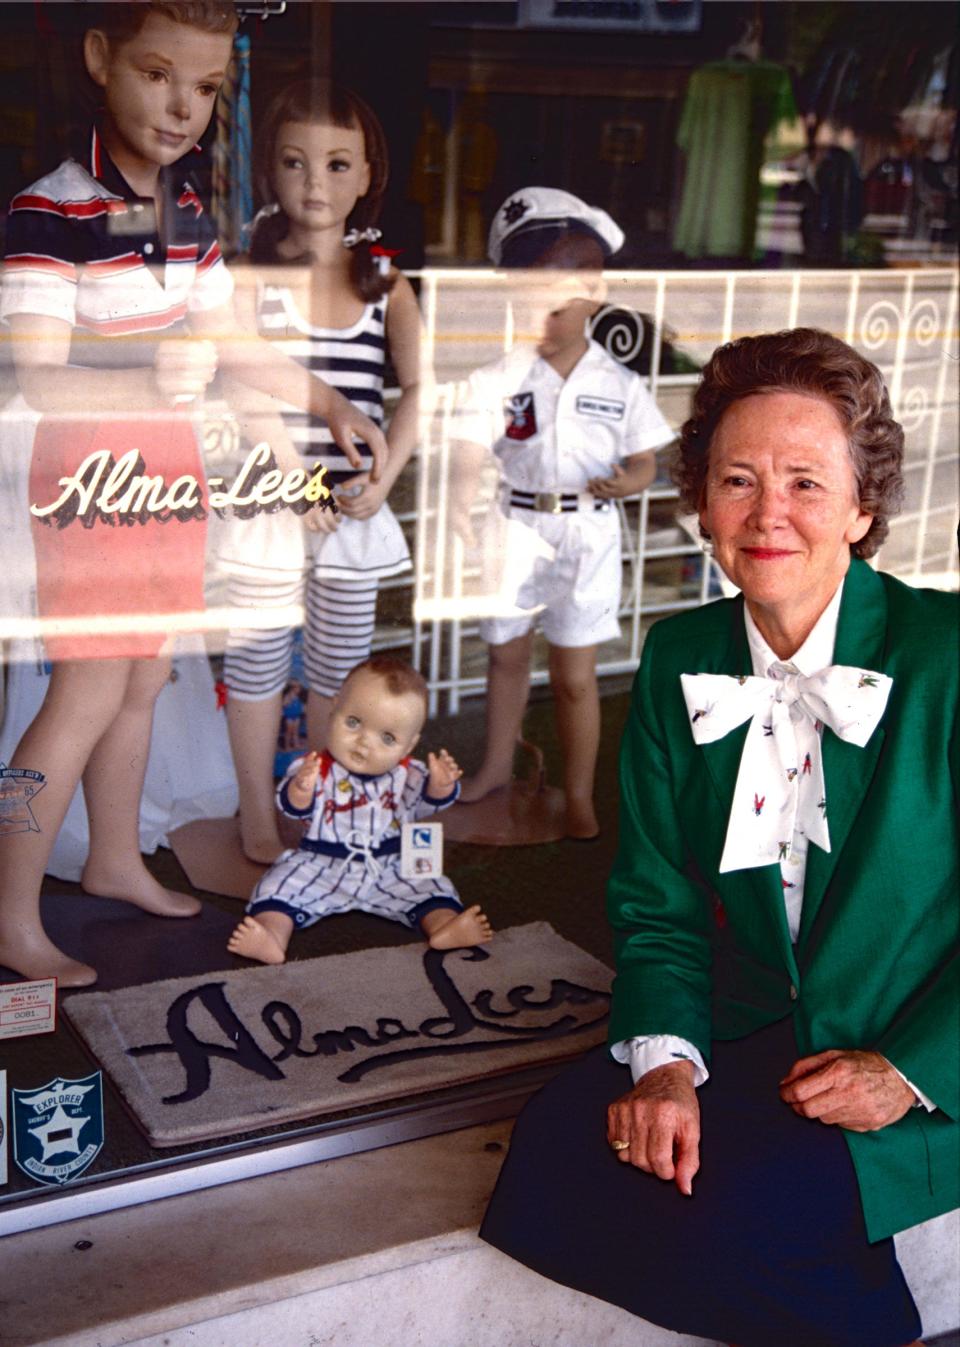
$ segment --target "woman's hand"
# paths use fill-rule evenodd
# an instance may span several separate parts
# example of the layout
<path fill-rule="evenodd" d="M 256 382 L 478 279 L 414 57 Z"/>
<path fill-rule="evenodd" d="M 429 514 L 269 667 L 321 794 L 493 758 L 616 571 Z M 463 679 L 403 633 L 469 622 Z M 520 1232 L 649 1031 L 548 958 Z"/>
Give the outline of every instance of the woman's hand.
<path fill-rule="evenodd" d="M 217 349 L 212 341 L 192 338 L 172 338 L 158 342 L 154 358 L 154 377 L 163 401 L 170 403 L 189 403 L 202 394 L 215 375 L 218 361 Z"/>
<path fill-rule="evenodd" d="M 616 1151 L 618 1159 L 666 1180 L 673 1180 L 680 1192 L 687 1196 L 692 1195 L 692 1181 L 699 1168 L 700 1116 L 692 1063 L 685 1060 L 657 1067 L 645 1074 L 632 1089 L 609 1106 L 607 1117 L 607 1141 L 611 1146 L 617 1141 L 629 1143 L 627 1147 Z"/>
<path fill-rule="evenodd" d="M 886 1059 L 878 1052 L 855 1050 L 829 1050 L 797 1060 L 780 1084 L 780 1096 L 798 1115 L 859 1132 L 875 1131 L 895 1122 L 911 1108 L 915 1100 L 914 1093 Z"/>
<path fill-rule="evenodd" d="M 385 501 L 389 491 L 389 484 L 382 478 L 376 482 L 372 482 L 370 474 L 365 472 L 348 479 L 342 483 L 337 494 L 338 507 L 346 516 L 358 519 L 370 518 L 378 511 Z"/>

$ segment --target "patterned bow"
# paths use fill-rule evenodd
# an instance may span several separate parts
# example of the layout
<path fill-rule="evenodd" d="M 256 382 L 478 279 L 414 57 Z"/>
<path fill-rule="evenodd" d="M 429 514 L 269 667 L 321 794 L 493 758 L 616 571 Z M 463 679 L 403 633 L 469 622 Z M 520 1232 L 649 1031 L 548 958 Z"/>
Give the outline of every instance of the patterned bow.
<path fill-rule="evenodd" d="M 720 739 L 751 718 L 741 758 L 720 866 L 721 873 L 775 863 L 786 855 L 797 828 L 827 853 L 830 849 L 820 733 L 809 735 L 810 749 L 800 758 L 795 727 L 806 717 L 817 731 L 825 724 L 842 740 L 864 747 L 884 712 L 893 680 L 885 675 L 834 664 L 809 677 L 799 674 L 790 665 L 772 664 L 767 678 L 703 674 L 681 674 L 681 683 L 695 741 L 701 745 Z"/>
<path fill-rule="evenodd" d="M 348 231 L 343 238 L 343 246 L 350 248 L 364 242 L 375 244 L 382 236 L 382 231 L 374 227 L 368 227 L 361 230 L 354 228 Z"/>

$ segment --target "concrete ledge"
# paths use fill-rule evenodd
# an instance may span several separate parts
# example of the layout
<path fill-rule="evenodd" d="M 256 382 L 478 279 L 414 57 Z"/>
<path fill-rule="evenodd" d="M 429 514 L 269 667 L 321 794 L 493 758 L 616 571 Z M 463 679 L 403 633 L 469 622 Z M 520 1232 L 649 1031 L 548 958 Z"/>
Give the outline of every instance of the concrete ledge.
<path fill-rule="evenodd" d="M 3 1347 L 261 1347 L 551 1347 L 712 1347 L 711 1343 L 661 1330 L 611 1306 L 549 1282 L 481 1243 L 474 1234 L 506 1149 L 511 1124 L 498 1122 L 8 1237 L 1 1242 L 0 1322 Z M 960 1216 L 956 1213 L 898 1236 L 898 1252 L 922 1312 L 927 1337 L 960 1327 Z"/>

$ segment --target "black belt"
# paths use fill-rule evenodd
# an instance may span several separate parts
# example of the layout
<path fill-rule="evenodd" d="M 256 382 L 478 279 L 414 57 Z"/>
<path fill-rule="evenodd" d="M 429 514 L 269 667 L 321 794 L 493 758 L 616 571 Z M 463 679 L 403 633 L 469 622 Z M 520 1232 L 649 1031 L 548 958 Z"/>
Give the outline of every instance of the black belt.
<path fill-rule="evenodd" d="M 534 492 L 510 488 L 507 494 L 507 504 L 512 507 L 552 514 L 576 512 L 582 508 L 600 510 L 608 509 L 611 502 L 590 496 L 586 493 Z"/>

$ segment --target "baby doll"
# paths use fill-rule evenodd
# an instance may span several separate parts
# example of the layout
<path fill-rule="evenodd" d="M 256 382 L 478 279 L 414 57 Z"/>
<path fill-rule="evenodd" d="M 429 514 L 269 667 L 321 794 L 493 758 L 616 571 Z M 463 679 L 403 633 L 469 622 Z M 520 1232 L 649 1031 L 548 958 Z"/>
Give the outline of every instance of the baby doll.
<path fill-rule="evenodd" d="M 449 753 L 428 754 L 427 764 L 408 757 L 419 737 L 426 713 L 426 685 L 418 672 L 391 656 L 374 656 L 350 672 L 331 709 L 326 750 L 295 761 L 276 794 L 282 812 L 308 824 L 299 846 L 283 853 L 255 887 L 244 917 L 228 941 L 229 952 L 265 963 L 284 963 L 292 932 L 338 912 L 362 911 L 419 928 L 432 948 L 470 947 L 492 939 L 490 923 L 477 904 L 464 910 L 450 881 L 443 876 L 406 879 L 400 873 L 401 830 L 404 821 L 425 819 L 458 799 L 460 770 Z"/>
<path fill-rule="evenodd" d="M 486 752 L 477 774 L 464 783 L 463 800 L 472 802 L 510 781 L 514 751 L 526 705 L 534 624 L 538 622 L 549 644 L 549 671 L 564 762 L 567 836 L 587 840 L 599 833 L 592 794 L 601 727 L 596 674 L 596 644 L 618 638 L 622 563 L 619 516 L 613 502 L 649 487 L 655 475 L 654 451 L 675 437 L 641 380 L 589 337 L 587 324 L 604 297 L 603 264 L 623 244 L 623 234 L 608 214 L 561 190 L 531 186 L 517 191 L 499 208 L 490 231 L 489 252 L 496 266 L 526 269 L 514 307 L 519 329 L 536 335 L 535 350 L 521 341 L 498 361 L 472 374 L 457 413 L 453 516 L 464 534 L 469 535 L 469 481 L 478 461 L 493 451 L 500 471 L 500 507 L 506 522 L 506 614 L 481 621 L 480 632 L 489 645 Z"/>
<path fill-rule="evenodd" d="M 385 360 L 388 351 L 401 391 L 386 434 L 390 453 L 379 482 L 350 465 L 322 421 L 283 411 L 292 440 L 311 468 L 323 463 L 340 508 L 313 516 L 319 529 L 305 534 L 289 512 L 237 525 L 221 551 L 220 564 L 229 575 L 232 602 L 259 611 L 295 606 L 305 594 L 304 670 L 309 744 L 323 746 L 330 705 L 348 671 L 370 654 L 379 581 L 410 568 L 409 549 L 386 497 L 410 456 L 418 431 L 420 317 L 412 287 L 373 246 L 380 235 L 375 226 L 388 176 L 387 148 L 383 131 L 371 108 L 353 92 L 322 80 L 295 84 L 281 91 L 264 115 L 256 151 L 258 189 L 268 202 L 251 229 L 250 255 L 257 286 L 247 294 L 248 318 L 272 344 L 336 387 L 378 424 L 382 421 Z M 294 634 L 279 613 L 276 626 L 232 630 L 228 637 L 223 676 L 229 690 L 227 714 L 240 791 L 240 824 L 244 851 L 252 861 L 271 862 L 282 850 L 273 799 L 272 750 Z"/>

